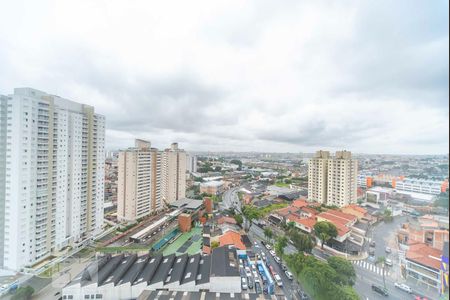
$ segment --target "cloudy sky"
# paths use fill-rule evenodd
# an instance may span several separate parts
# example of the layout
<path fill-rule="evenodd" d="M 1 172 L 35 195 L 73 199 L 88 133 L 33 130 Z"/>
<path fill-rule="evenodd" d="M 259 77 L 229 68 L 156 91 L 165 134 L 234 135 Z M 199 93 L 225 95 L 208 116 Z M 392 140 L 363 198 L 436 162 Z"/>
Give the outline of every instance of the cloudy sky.
<path fill-rule="evenodd" d="M 278 1 L 255 0 L 251 1 L 142 1 L 134 0 L 42 1 L 0 0 L 0 94 L 11 94 L 14 87 L 29 86 L 94 106 L 96 110 L 107 117 L 107 144 L 109 149 L 131 146 L 135 137 L 150 139 L 155 146 L 162 148 L 177 140 L 187 150 L 214 150 L 296 152 L 309 152 L 320 148 L 332 150 L 343 148 L 357 152 L 425 154 L 448 153 L 449 91 L 449 61 L 448 0 L 424 1 L 402 0 L 390 1 L 300 1 L 296 0 Z"/>

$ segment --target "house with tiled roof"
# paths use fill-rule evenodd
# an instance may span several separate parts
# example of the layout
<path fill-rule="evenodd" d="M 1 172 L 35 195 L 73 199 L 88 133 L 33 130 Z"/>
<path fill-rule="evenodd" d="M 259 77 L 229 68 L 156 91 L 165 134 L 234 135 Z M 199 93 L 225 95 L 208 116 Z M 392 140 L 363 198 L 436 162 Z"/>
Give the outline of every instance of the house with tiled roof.
<path fill-rule="evenodd" d="M 244 244 L 242 240 L 241 234 L 237 232 L 229 230 L 221 236 L 219 238 L 219 243 L 221 247 L 223 246 L 230 245 L 234 246 L 237 249 L 242 250 L 246 250 L 246 246 Z"/>
<path fill-rule="evenodd" d="M 328 210 L 317 215 L 317 222 L 325 221 L 329 222 L 335 225 L 338 231 L 338 235 L 335 239 L 340 242 L 342 242 L 350 236 L 351 228 L 357 221 L 357 217 L 337 210 Z"/>
<path fill-rule="evenodd" d="M 406 276 L 415 280 L 417 280 L 421 283 L 435 289 L 439 289 L 441 281 L 441 275 L 440 271 L 442 250 L 437 249 L 429 246 L 424 243 L 417 243 L 409 246 L 405 258 Z"/>

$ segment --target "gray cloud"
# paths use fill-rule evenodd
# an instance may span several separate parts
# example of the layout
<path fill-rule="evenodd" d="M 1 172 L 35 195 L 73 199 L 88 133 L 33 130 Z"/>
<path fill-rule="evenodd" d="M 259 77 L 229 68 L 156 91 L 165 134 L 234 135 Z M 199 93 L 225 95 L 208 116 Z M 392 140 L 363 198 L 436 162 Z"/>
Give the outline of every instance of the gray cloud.
<path fill-rule="evenodd" d="M 176 140 L 189 150 L 294 151 L 312 151 L 320 147 L 349 149 L 360 152 L 397 153 L 448 153 L 448 77 L 449 66 L 448 1 L 425 2 L 421 1 L 384 1 L 368 2 L 289 1 L 282 3 L 266 0 L 262 1 L 208 2 L 180 3 L 176 12 L 169 4 L 138 1 L 131 3 L 111 3 L 89 1 L 26 3 L 9 3 L 0 24 L 0 93 L 7 94 L 16 86 L 30 86 L 95 106 L 96 110 L 107 117 L 107 143 L 110 148 L 130 146 L 134 137 L 148 138 L 161 148 Z"/>

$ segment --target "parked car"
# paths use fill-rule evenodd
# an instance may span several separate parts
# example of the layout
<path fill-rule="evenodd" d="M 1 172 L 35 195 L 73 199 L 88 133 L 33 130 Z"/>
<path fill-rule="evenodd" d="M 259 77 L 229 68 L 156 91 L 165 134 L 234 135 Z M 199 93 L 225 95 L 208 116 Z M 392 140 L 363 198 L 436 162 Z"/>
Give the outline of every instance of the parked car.
<path fill-rule="evenodd" d="M 386 253 L 391 253 L 392 251 L 390 247 L 386 247 L 385 250 Z"/>
<path fill-rule="evenodd" d="M 241 277 L 241 286 L 243 290 L 247 290 L 248 286 L 247 283 L 247 279 L 243 277 Z"/>
<path fill-rule="evenodd" d="M 253 281 L 253 280 L 250 276 L 247 280 L 247 284 L 249 289 L 253 289 L 253 284 L 254 286 Z"/>
<path fill-rule="evenodd" d="M 376 242 L 375 241 L 371 241 L 370 244 L 371 247 L 375 247 L 376 246 Z"/>
<path fill-rule="evenodd" d="M 309 298 L 302 290 L 298 290 L 298 294 L 301 300 L 308 300 Z"/>
<path fill-rule="evenodd" d="M 276 255 L 275 251 L 271 250 L 269 252 L 274 258 Z"/>
<path fill-rule="evenodd" d="M 382 295 L 387 297 L 388 296 L 389 296 L 388 290 L 383 287 L 372 284 L 372 290 Z"/>
<path fill-rule="evenodd" d="M 293 280 L 293 276 L 292 273 L 286 270 L 285 273 L 288 279 Z"/>
<path fill-rule="evenodd" d="M 281 259 L 277 256 L 274 256 L 274 260 L 278 263 L 281 263 Z"/>
<path fill-rule="evenodd" d="M 373 257 L 375 254 L 375 250 L 374 249 L 370 249 L 369 251 L 369 255 Z"/>
<path fill-rule="evenodd" d="M 263 291 L 263 292 L 266 296 L 268 293 L 268 286 L 264 286 Z"/>
<path fill-rule="evenodd" d="M 258 295 L 259 294 L 262 292 L 260 283 L 259 282 L 255 282 L 255 291 Z"/>
<path fill-rule="evenodd" d="M 282 270 L 286 271 L 287 270 L 287 266 L 285 264 L 281 264 L 281 266 Z"/>
<path fill-rule="evenodd" d="M 408 285 L 401 283 L 396 282 L 395 284 L 394 282 L 394 285 L 395 287 L 400 289 L 406 292 L 411 293 L 412 293 L 412 289 Z"/>
<path fill-rule="evenodd" d="M 265 245 L 265 246 L 267 250 L 271 250 L 273 248 L 268 244 Z"/>

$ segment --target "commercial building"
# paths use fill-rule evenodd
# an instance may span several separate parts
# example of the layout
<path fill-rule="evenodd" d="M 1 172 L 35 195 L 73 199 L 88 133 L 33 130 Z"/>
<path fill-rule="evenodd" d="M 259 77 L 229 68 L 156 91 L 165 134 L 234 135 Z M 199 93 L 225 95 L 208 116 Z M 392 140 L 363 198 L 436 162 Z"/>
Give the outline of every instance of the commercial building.
<path fill-rule="evenodd" d="M 404 245 L 406 246 L 417 243 L 422 243 L 434 248 L 441 250 L 443 249 L 445 243 L 449 243 L 449 222 L 447 217 L 434 215 L 427 215 L 420 217 L 416 220 L 413 219 L 406 223 L 402 224 L 401 228 L 398 230 L 397 237 L 400 245 Z"/>
<path fill-rule="evenodd" d="M 31 266 L 67 246 L 75 246 L 101 232 L 103 222 L 105 118 L 94 111 L 94 107 L 82 104 L 30 88 L 17 88 L 11 96 L 0 96 L 0 263 L 4 268 L 16 270 Z"/>
<path fill-rule="evenodd" d="M 310 159 L 308 169 L 308 197 L 309 201 L 313 201 L 330 205 L 334 205 L 340 207 L 345 206 L 352 203 L 356 203 L 357 199 L 357 160 L 353 159 L 350 152 L 346 151 L 337 151 L 334 157 L 330 157 L 329 151 L 318 151 L 313 158 Z"/>
<path fill-rule="evenodd" d="M 437 195 L 441 193 L 446 182 L 428 180 L 420 179 L 413 179 L 405 178 L 404 180 L 394 181 L 394 186 L 395 190 L 421 193 Z"/>
<path fill-rule="evenodd" d="M 405 261 L 406 277 L 414 279 L 428 287 L 438 290 L 441 288 L 441 260 L 442 250 L 434 248 L 422 243 L 418 243 L 410 246 L 406 253 Z"/>
<path fill-rule="evenodd" d="M 153 291 L 170 291 L 228 293 L 241 293 L 241 280 L 237 253 L 235 249 L 228 247 L 220 247 L 213 250 L 211 255 L 190 255 L 184 254 L 180 256 L 156 254 L 155 255 L 147 254 L 142 256 L 132 255 L 127 256 L 123 255 L 113 256 L 107 255 L 94 262 L 84 270 L 62 289 L 62 299 L 82 300 L 87 299 L 106 299 L 110 300 L 129 299 L 135 299 L 144 293 L 149 293 Z"/>
<path fill-rule="evenodd" d="M 162 152 L 161 162 L 162 178 L 162 198 L 164 202 L 168 204 L 177 200 L 185 198 L 186 188 L 186 154 L 184 150 L 178 148 L 178 143 L 172 143 L 170 148 L 166 149 Z"/>

